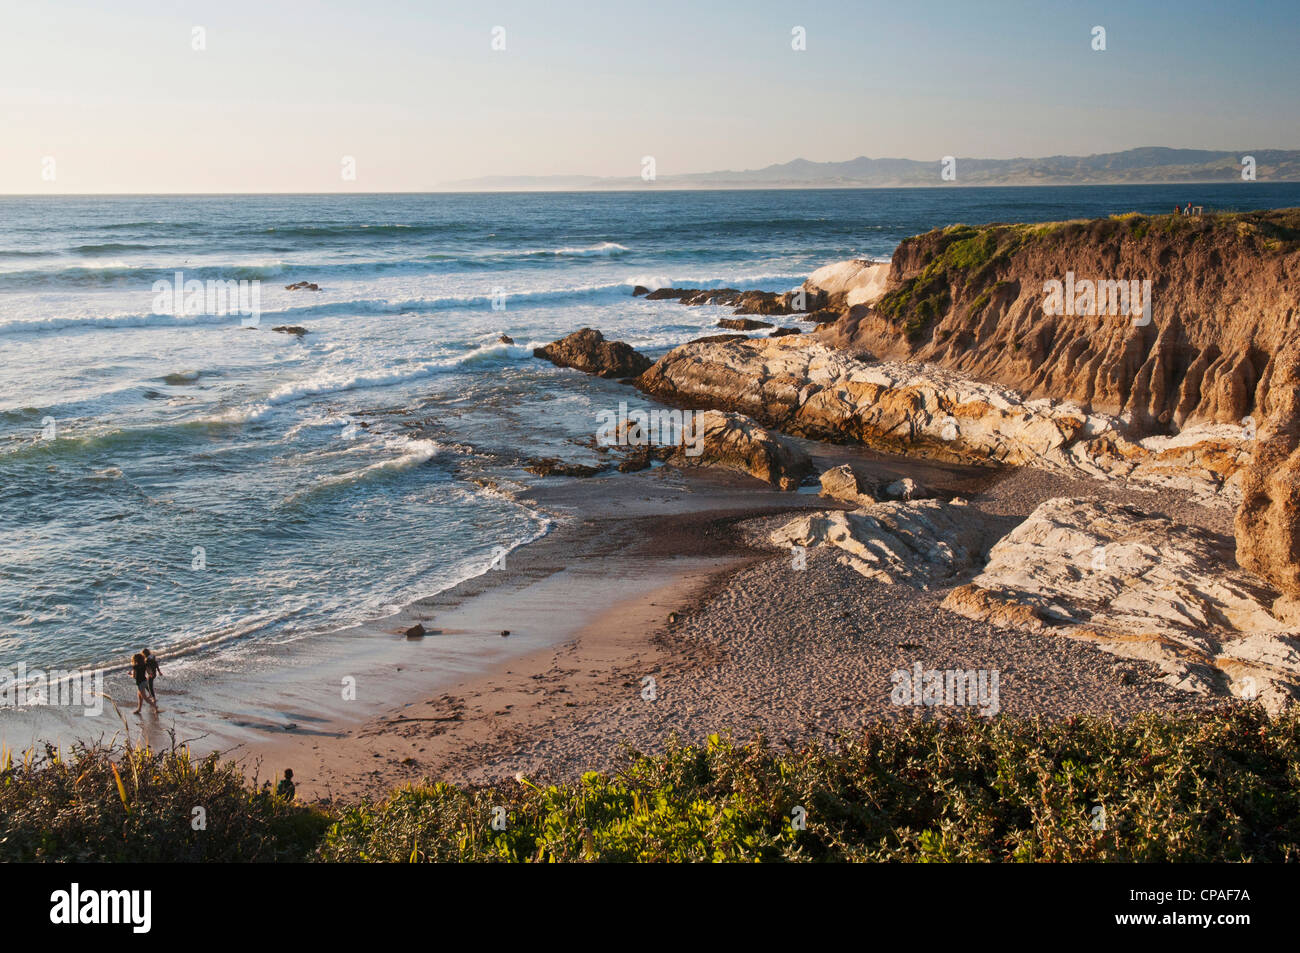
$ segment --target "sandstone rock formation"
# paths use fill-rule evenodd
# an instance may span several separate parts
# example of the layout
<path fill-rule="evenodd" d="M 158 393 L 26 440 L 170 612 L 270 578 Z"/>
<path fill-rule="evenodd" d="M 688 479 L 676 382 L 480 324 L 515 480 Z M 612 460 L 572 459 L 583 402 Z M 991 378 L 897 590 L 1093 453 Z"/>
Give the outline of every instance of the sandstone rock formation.
<path fill-rule="evenodd" d="M 1235 695 L 1260 701 L 1274 711 L 1300 694 L 1300 629 L 1277 619 L 1269 611 L 1270 592 L 1255 577 L 1233 567 L 1231 545 L 1210 533 L 1113 503 L 1058 498 L 1042 503 L 1028 519 L 992 547 L 983 570 L 969 584 L 952 590 L 943 605 L 952 611 L 1003 626 L 1085 639 L 1116 655 L 1153 662 L 1165 673 L 1165 681 L 1187 691 Z"/>
<path fill-rule="evenodd" d="M 863 360 L 846 351 L 798 338 L 721 340 L 697 341 L 673 349 L 640 377 L 636 386 L 663 401 L 686 406 L 721 407 L 748 415 L 768 426 L 805 437 L 867 443 L 882 450 L 967 463 L 1021 465 L 1123 478 L 1140 485 L 1181 487 L 1208 504 L 1228 505 L 1236 501 L 1238 475 L 1249 458 L 1240 427 L 1192 428 L 1177 437 L 1128 438 L 1122 422 L 1105 414 L 1087 413 L 1074 404 L 1046 399 L 1027 401 L 1013 391 L 930 366 Z"/>
<path fill-rule="evenodd" d="M 833 546 L 843 551 L 840 561 L 867 577 L 887 584 L 905 583 L 921 590 L 946 581 L 978 564 L 986 530 L 985 517 L 967 504 L 928 501 L 875 503 L 868 509 L 819 513 L 796 519 L 769 534 L 771 544 L 781 547 Z"/>
<path fill-rule="evenodd" d="M 708 289 L 676 288 L 660 288 L 645 294 L 646 300 L 675 300 L 685 305 L 699 305 L 708 304 L 734 307 L 736 314 L 789 315 L 805 310 L 805 295 L 798 291 L 785 292 L 743 291 L 732 288 Z"/>
<path fill-rule="evenodd" d="M 1028 225 L 950 226 L 902 241 L 888 265 L 857 259 L 819 268 L 803 285 L 805 318 L 817 325 L 816 338 L 881 370 L 873 377 L 838 366 L 810 348 L 808 360 L 791 360 L 791 353 L 718 353 L 674 351 L 641 379 L 646 390 L 670 401 L 740 410 L 770 426 L 828 439 L 863 440 L 896 452 L 1075 469 L 1105 478 L 1119 475 L 1136 484 L 1184 489 L 1200 501 L 1229 506 L 1242 499 L 1236 526 L 1239 561 L 1283 591 L 1275 612 L 1300 619 L 1300 422 L 1297 323 L 1300 281 L 1300 209 L 1193 217 L 1139 215 Z M 1108 305 L 1119 282 L 1150 282 L 1150 312 L 1108 313 L 1106 308 L 1045 314 L 1047 281 L 1108 288 L 1101 296 Z M 943 378 L 939 368 L 994 385 L 989 393 Z M 911 376 L 895 362 L 929 365 Z M 1070 304 L 1097 304 L 1092 291 Z"/>
<path fill-rule="evenodd" d="M 1258 435 L 1251 464 L 1242 480 L 1242 503 L 1236 515 L 1237 558 L 1242 566 L 1261 575 L 1282 592 L 1284 598 L 1276 608 L 1279 613 L 1300 623 L 1300 443 L 1300 352 L 1286 355 L 1274 377 L 1275 385 L 1270 391 L 1260 415 L 1266 418 L 1266 429 Z"/>
<path fill-rule="evenodd" d="M 607 378 L 624 378 L 638 375 L 651 366 L 651 361 L 623 342 L 606 341 L 600 331 L 589 328 L 583 328 L 563 338 L 543 347 L 534 349 L 534 356 L 548 360 L 561 367 L 570 367 Z"/>
<path fill-rule="evenodd" d="M 1167 433 L 1195 422 L 1237 424 L 1262 403 L 1274 379 L 1278 358 L 1293 341 L 1300 274 L 1300 209 L 1191 218 L 1130 215 L 1097 220 L 1026 225 L 952 226 L 902 241 L 893 256 L 884 292 L 873 298 L 875 285 L 859 276 L 863 263 L 847 262 L 821 269 L 807 283 L 832 298 L 850 287 L 862 297 L 857 304 L 843 301 L 844 315 L 826 337 L 829 342 L 890 359 L 929 362 L 1016 389 L 1030 398 L 1069 399 L 1090 410 L 1123 416 L 1140 434 Z M 1151 280 L 1151 321 L 1147 325 L 1129 315 L 1044 314 L 1045 282 L 1066 279 L 1068 272 L 1081 281 Z"/>
<path fill-rule="evenodd" d="M 740 414 L 717 411 L 695 413 L 692 439 L 676 449 L 668 459 L 669 464 L 680 467 L 706 466 L 717 467 L 751 475 L 781 490 L 795 490 L 813 469 L 810 457 L 792 442 L 759 426 L 751 419 Z"/>
<path fill-rule="evenodd" d="M 875 501 L 870 487 L 864 485 L 848 463 L 827 470 L 820 475 L 821 495 L 830 498 L 858 504 L 868 504 Z"/>
<path fill-rule="evenodd" d="M 911 478 L 905 477 L 887 484 L 880 488 L 881 495 L 888 498 L 903 500 L 923 499 L 930 495 L 926 488 Z"/>
<path fill-rule="evenodd" d="M 890 271 L 890 262 L 874 262 L 863 258 L 829 264 L 816 270 L 803 284 L 809 308 L 827 309 L 835 311 L 846 311 L 854 306 L 871 304 L 884 293 Z"/>
<path fill-rule="evenodd" d="M 726 318 L 718 320 L 717 326 L 732 330 L 748 331 L 773 327 L 772 323 L 746 318 Z"/>

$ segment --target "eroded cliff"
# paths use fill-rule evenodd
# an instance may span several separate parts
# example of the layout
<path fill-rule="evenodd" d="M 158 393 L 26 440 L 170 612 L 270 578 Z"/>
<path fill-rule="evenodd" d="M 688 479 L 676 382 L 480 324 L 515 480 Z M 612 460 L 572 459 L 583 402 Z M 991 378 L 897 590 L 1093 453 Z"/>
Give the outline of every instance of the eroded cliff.
<path fill-rule="evenodd" d="M 1238 423 L 1264 403 L 1280 362 L 1297 348 L 1297 290 L 1300 286 L 1300 209 L 1200 217 L 1127 215 L 1105 219 L 1030 225 L 953 226 L 904 240 L 895 252 L 882 291 L 865 302 L 852 300 L 853 288 L 810 279 L 809 290 L 843 309 L 843 317 L 820 332 L 828 343 L 896 360 L 929 362 L 1019 390 L 1024 396 L 1071 400 L 1091 410 L 1122 416 L 1141 435 L 1173 432 L 1190 423 Z M 1150 282 L 1150 321 L 1132 313 L 1045 314 L 1046 284 L 1054 280 L 1083 292 L 1083 282 Z M 1115 296 L 1110 285 L 1102 300 L 1079 300 L 1083 311 L 1107 311 Z"/>

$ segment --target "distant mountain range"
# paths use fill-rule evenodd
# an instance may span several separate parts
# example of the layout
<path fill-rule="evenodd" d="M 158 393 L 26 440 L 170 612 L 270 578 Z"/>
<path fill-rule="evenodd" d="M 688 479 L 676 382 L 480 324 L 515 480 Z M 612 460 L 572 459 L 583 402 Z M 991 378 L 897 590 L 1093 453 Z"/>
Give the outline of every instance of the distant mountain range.
<path fill-rule="evenodd" d="M 753 170 L 661 175 L 651 184 L 638 177 L 557 176 L 494 176 L 444 183 L 443 188 L 473 190 L 590 190 L 644 188 L 820 188 L 1020 185 L 1149 184 L 1241 181 L 1243 157 L 1254 156 L 1257 181 L 1300 181 L 1300 150 L 1246 149 L 1232 152 L 1154 147 L 1141 147 L 1120 152 L 1086 156 L 1055 156 L 1040 158 L 989 159 L 955 158 L 955 180 L 942 179 L 943 161 L 861 157 L 841 162 L 815 162 L 802 158 Z"/>

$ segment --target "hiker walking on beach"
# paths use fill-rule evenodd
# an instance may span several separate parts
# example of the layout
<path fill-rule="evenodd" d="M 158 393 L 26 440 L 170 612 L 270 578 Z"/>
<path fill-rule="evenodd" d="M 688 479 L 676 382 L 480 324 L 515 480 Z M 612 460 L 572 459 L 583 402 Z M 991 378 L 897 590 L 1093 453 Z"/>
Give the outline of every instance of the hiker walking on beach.
<path fill-rule="evenodd" d="M 154 689 L 154 682 L 156 678 L 160 673 L 160 667 L 156 656 L 147 648 L 142 650 L 142 654 L 145 659 L 145 665 L 149 694 L 156 704 L 156 693 Z"/>
<path fill-rule="evenodd" d="M 296 788 L 293 779 L 293 770 L 286 768 L 284 772 L 284 777 L 278 784 L 276 790 L 277 795 L 287 800 L 293 800 L 296 793 Z"/>
<path fill-rule="evenodd" d="M 146 702 L 152 705 L 156 714 L 158 710 L 156 702 L 153 698 L 148 682 L 146 661 L 143 653 L 137 653 L 132 657 L 131 674 L 137 686 L 138 698 L 137 708 L 132 712 L 139 715 L 142 705 Z"/>

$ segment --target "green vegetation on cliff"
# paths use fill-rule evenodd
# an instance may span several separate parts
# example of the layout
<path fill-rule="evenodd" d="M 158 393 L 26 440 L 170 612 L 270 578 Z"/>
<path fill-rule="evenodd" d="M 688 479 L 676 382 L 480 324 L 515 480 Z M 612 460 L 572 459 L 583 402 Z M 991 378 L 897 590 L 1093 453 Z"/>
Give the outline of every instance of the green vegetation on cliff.
<path fill-rule="evenodd" d="M 592 773 L 568 784 L 545 786 L 524 780 L 494 788 L 461 789 L 445 784 L 406 786 L 382 801 L 342 806 L 299 806 L 248 785 L 235 765 L 173 752 L 80 748 L 65 757 L 52 750 L 5 763 L 0 773 L 0 860 L 361 861 L 1147 861 L 1300 860 L 1300 712 L 1270 718 L 1255 706 L 1237 705 L 1197 715 L 1145 716 L 1123 724 L 1085 717 L 1053 722 L 977 718 L 876 725 L 835 745 L 787 753 L 713 737 L 704 748 L 669 744 L 664 755 L 633 758 L 613 777 Z M 206 827 L 195 829 L 199 807 Z"/>
<path fill-rule="evenodd" d="M 1117 245 L 1125 242 L 1173 244 L 1192 247 L 1202 242 L 1215 241 L 1238 245 L 1257 257 L 1288 253 L 1300 247 L 1300 208 L 1236 213 L 1209 213 L 1196 217 L 1176 215 L 1145 216 L 1133 211 L 1104 218 L 1030 224 L 952 225 L 904 240 L 896 254 L 894 264 L 904 263 L 903 273 L 912 272 L 876 302 L 875 311 L 899 329 L 913 345 L 921 342 L 936 321 L 946 316 L 955 303 L 973 318 L 981 312 L 998 284 L 1006 284 L 1003 273 L 1017 253 L 1032 250 L 1037 243 L 1080 247 Z"/>

